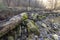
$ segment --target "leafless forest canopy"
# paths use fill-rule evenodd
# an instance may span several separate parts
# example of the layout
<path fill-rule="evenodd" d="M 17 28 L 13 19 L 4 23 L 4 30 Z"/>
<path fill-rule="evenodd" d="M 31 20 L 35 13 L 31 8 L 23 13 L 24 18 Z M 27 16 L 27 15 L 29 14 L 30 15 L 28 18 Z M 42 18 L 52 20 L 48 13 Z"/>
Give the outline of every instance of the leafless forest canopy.
<path fill-rule="evenodd" d="M 46 0 L 48 1 L 42 0 L 0 0 L 0 3 L 3 4 L 8 7 L 29 7 L 38 8 L 42 8 L 55 9 L 59 9 L 60 6 L 59 5 L 60 1 L 58 0 Z"/>

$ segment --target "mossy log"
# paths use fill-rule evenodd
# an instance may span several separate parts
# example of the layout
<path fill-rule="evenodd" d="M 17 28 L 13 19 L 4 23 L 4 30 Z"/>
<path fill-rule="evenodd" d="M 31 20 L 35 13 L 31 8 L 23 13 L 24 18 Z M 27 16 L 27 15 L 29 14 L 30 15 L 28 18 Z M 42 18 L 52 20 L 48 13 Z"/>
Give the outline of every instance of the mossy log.
<path fill-rule="evenodd" d="M 15 28 L 19 23 L 20 25 L 21 19 L 21 15 L 20 14 L 13 17 L 10 19 L 8 20 L 10 21 L 8 21 L 4 24 L 0 26 L 3 27 L 0 31 L 0 37 L 1 37 L 11 30 Z"/>
<path fill-rule="evenodd" d="M 30 21 L 27 20 L 28 18 L 28 14 L 24 12 L 24 13 L 19 14 L 15 16 L 10 19 L 8 20 L 10 21 L 8 21 L 2 25 L 0 26 L 3 27 L 0 31 L 0 37 L 1 37 L 7 33 L 8 32 L 17 27 L 19 27 L 18 24 L 19 26 L 22 21 L 26 21 L 26 19 L 28 23 L 27 25 L 29 29 L 30 30 L 36 34 L 37 35 L 38 34 L 39 36 L 40 32 L 39 34 L 39 29 L 38 28 L 32 20 Z M 31 25 L 32 26 L 28 26 L 28 24 Z M 32 31 L 32 29 L 33 29 L 33 30 Z"/>

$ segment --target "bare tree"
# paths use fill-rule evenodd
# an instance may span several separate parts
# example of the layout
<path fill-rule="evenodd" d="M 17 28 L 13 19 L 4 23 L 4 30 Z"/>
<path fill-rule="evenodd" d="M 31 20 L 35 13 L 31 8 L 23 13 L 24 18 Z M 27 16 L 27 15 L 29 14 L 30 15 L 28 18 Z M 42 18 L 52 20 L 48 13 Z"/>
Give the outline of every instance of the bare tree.
<path fill-rule="evenodd" d="M 53 0 L 48 0 L 49 4 L 51 9 L 53 9 L 54 5 L 53 7 L 54 3 Z"/>
<path fill-rule="evenodd" d="M 57 6 L 57 0 L 48 0 L 49 4 L 50 2 L 51 10 L 55 10 Z"/>
<path fill-rule="evenodd" d="M 55 1 L 54 6 L 54 11 L 56 8 L 57 4 L 57 0 L 53 0 Z"/>
<path fill-rule="evenodd" d="M 19 6 L 20 4 L 20 0 L 17 0 L 17 2 L 16 6 Z"/>
<path fill-rule="evenodd" d="M 11 0 L 3 0 L 3 3 L 9 7 L 10 5 Z"/>

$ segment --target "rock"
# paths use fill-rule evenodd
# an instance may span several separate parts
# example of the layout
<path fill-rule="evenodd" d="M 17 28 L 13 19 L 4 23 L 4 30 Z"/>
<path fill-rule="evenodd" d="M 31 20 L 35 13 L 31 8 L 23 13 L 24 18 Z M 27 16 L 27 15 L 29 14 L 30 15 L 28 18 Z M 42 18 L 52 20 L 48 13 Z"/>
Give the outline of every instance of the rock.
<path fill-rule="evenodd" d="M 47 28 L 47 25 L 44 23 L 40 24 L 45 28 Z"/>
<path fill-rule="evenodd" d="M 58 35 L 56 34 L 54 34 L 52 35 L 55 40 L 58 40 Z"/>

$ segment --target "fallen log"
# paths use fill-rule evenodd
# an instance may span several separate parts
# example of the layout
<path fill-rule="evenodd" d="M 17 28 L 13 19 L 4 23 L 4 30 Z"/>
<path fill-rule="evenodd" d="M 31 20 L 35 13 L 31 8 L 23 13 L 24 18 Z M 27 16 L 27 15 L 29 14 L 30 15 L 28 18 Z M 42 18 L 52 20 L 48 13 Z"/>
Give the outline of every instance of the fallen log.
<path fill-rule="evenodd" d="M 8 21 L 0 27 L 4 27 L 0 30 L 0 37 L 1 37 L 11 30 L 15 28 L 19 23 L 20 25 L 20 23 L 22 19 L 21 20 L 21 15 L 20 14 L 13 17 L 10 19 L 8 20 L 10 21 Z"/>

